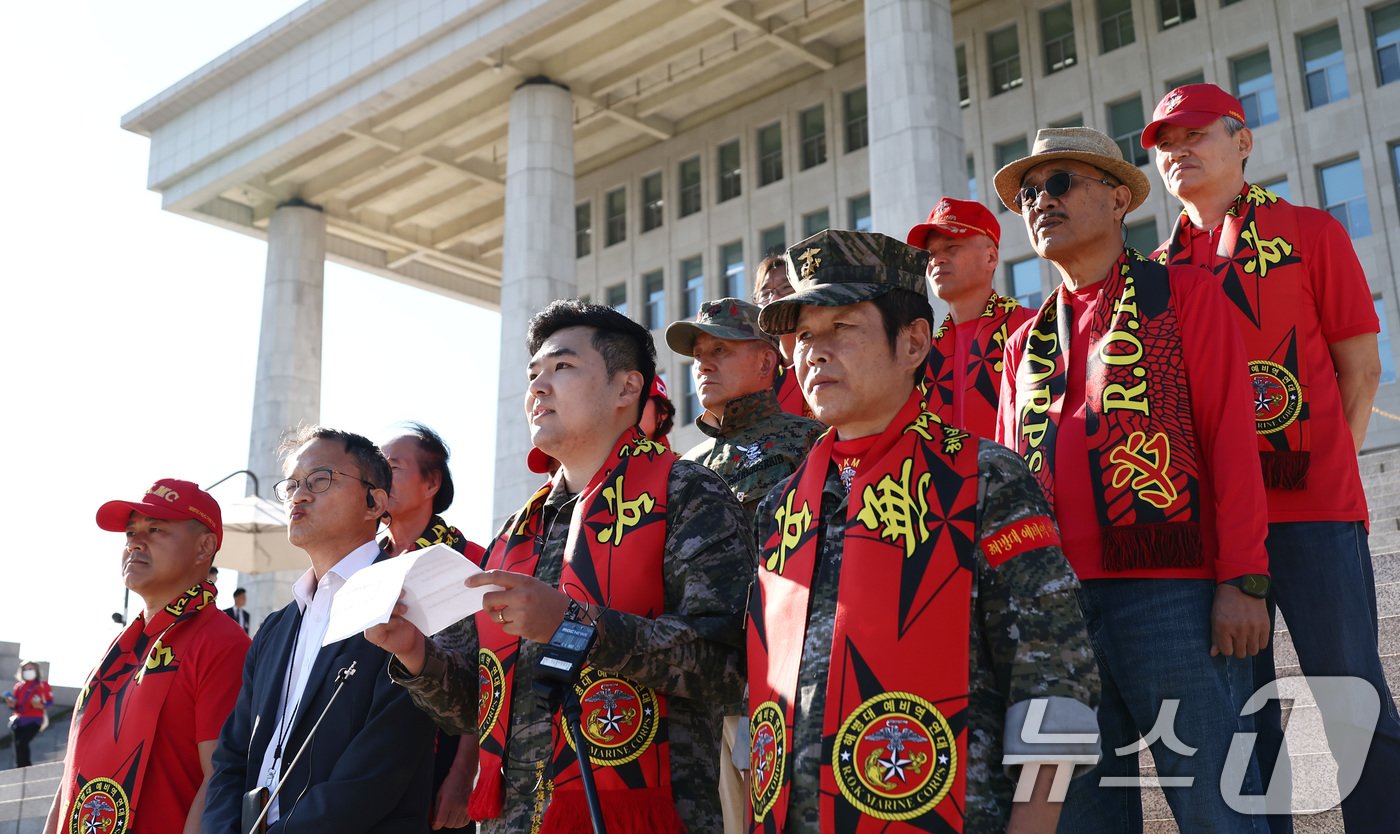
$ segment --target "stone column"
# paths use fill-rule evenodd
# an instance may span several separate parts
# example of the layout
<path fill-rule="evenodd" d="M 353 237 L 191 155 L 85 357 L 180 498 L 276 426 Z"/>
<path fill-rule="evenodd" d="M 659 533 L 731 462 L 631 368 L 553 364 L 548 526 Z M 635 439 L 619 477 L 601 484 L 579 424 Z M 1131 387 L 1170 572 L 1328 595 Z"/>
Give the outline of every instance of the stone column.
<path fill-rule="evenodd" d="M 283 434 L 288 428 L 319 420 L 326 227 L 325 216 L 319 208 L 295 201 L 278 207 L 271 216 L 268 231 L 268 249 L 248 469 L 258 476 L 262 497 L 273 500 L 272 485 L 282 477 L 276 451 Z M 255 629 L 272 612 L 292 601 L 291 584 L 304 571 L 300 569 L 239 577 L 248 594 L 247 606 Z"/>
<path fill-rule="evenodd" d="M 866 66 L 872 223 L 874 230 L 902 240 L 910 227 L 922 221 L 940 196 L 966 197 L 966 170 L 961 113 L 958 103 L 955 50 L 950 0 L 865 0 Z"/>
<path fill-rule="evenodd" d="M 515 90 L 510 102 L 501 296 L 501 342 L 493 515 L 498 526 L 528 499 L 542 479 L 526 468 L 526 456 L 531 445 L 523 410 L 528 357 L 524 343 L 529 318 L 553 300 L 577 295 L 575 267 L 575 188 L 572 99 L 567 87 L 541 76 L 528 79 Z"/>

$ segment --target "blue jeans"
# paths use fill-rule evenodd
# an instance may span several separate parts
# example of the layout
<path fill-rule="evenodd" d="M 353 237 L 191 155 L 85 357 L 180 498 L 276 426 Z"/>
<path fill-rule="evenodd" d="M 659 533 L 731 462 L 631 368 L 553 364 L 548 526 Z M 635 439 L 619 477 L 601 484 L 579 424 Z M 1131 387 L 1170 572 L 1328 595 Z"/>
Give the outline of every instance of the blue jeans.
<path fill-rule="evenodd" d="M 1062 834 L 1137 834 L 1143 828 L 1139 787 L 1105 787 L 1099 782 L 1104 777 L 1135 780 L 1139 775 L 1138 753 L 1116 756 L 1115 751 L 1151 733 L 1166 700 L 1178 699 L 1176 718 L 1150 746 L 1160 779 L 1192 777 L 1190 787 L 1164 785 L 1164 792 L 1182 834 L 1268 831 L 1263 819 L 1236 813 L 1224 803 L 1220 781 L 1234 734 L 1253 731 L 1253 718 L 1240 718 L 1241 707 L 1253 691 L 1250 661 L 1211 656 L 1211 614 L 1216 584 L 1210 580 L 1178 579 L 1110 579 L 1083 581 L 1080 598 L 1102 679 L 1102 699 L 1098 715 L 1102 748 L 1101 763 L 1071 783 L 1058 828 Z M 1258 769 L 1252 758 L 1241 790 L 1246 794 L 1259 793 Z M 1196 747 L 1189 756 L 1170 747 Z M 1180 743 L 1170 742 L 1165 734 L 1169 729 Z"/>
<path fill-rule="evenodd" d="M 1361 677 L 1375 687 L 1381 702 L 1381 712 L 1359 784 L 1341 803 L 1345 826 L 1348 833 L 1400 830 L 1400 720 L 1379 659 L 1377 609 L 1372 563 L 1365 526 L 1360 522 L 1291 522 L 1270 524 L 1267 542 L 1272 583 L 1271 601 L 1283 613 L 1304 675 Z M 1259 714 L 1257 753 L 1262 773 L 1271 774 L 1282 744 L 1281 704 L 1273 699 Z M 1255 657 L 1255 680 L 1260 686 L 1275 677 L 1273 645 Z M 1269 817 L 1272 834 L 1285 834 L 1292 830 L 1291 817 Z"/>

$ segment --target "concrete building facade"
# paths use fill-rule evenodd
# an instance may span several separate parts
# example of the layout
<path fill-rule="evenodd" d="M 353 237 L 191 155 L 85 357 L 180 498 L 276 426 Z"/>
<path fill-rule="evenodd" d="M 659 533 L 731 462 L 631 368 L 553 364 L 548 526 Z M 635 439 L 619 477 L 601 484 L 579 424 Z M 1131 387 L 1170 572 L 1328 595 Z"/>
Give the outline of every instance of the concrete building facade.
<path fill-rule="evenodd" d="M 1350 228 L 1383 320 L 1381 411 L 1400 415 L 1395 341 L 1400 283 L 1400 0 L 1315 3 L 1298 0 L 720 0 L 312 0 L 131 113 L 123 126 L 152 137 L 149 183 L 170 210 L 263 238 L 289 252 L 318 252 L 377 274 L 502 311 L 504 340 L 518 342 L 526 317 L 545 299 L 573 293 L 620 306 L 657 331 L 713 296 L 745 293 L 763 251 L 828 226 L 868 228 L 901 237 L 943 193 L 995 203 L 989 181 L 999 165 L 1024 153 L 1039 126 L 1084 124 L 1108 131 L 1143 166 L 1152 163 L 1135 139 L 1159 97 L 1176 84 L 1205 79 L 1240 93 L 1256 132 L 1249 177 L 1303 203 L 1327 207 Z M 524 471 L 525 425 L 513 419 L 523 380 L 510 374 L 523 353 L 515 343 L 503 345 L 495 516 L 502 517 L 523 502 L 532 480 Z M 1052 285 L 1051 271 L 1034 258 L 1016 215 L 1004 212 L 1000 290 L 1037 304 Z M 316 400 L 279 391 L 312 372 L 264 372 L 261 359 L 250 468 L 265 473 L 268 423 L 287 402 L 313 412 Z M 1177 213 L 1153 170 L 1154 194 L 1129 219 L 1129 241 L 1145 249 L 1158 242 Z M 660 341 L 663 371 L 684 417 L 694 413 L 687 360 L 669 355 Z M 1368 446 L 1400 444 L 1400 419 L 1376 415 Z M 290 268 L 307 288 L 319 281 L 313 270 L 269 258 L 269 288 Z M 692 427 L 672 435 L 680 449 L 699 439 Z M 319 215 L 279 224 L 278 212 Z"/>

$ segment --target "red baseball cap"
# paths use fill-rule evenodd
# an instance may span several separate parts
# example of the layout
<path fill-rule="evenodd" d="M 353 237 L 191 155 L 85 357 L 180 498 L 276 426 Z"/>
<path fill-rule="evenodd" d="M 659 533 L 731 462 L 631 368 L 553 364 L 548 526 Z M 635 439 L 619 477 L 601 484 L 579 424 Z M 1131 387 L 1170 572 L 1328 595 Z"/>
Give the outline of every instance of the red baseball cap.
<path fill-rule="evenodd" d="M 954 238 L 985 235 L 999 246 L 1000 226 L 993 214 L 979 202 L 955 199 L 944 197 L 939 200 L 924 223 L 915 226 L 908 232 L 906 243 L 922 249 L 930 232 Z"/>
<path fill-rule="evenodd" d="M 1140 139 L 1142 147 L 1150 149 L 1156 145 L 1156 133 L 1163 124 L 1174 124 L 1186 127 L 1200 127 L 1224 116 L 1228 116 L 1246 125 L 1243 107 L 1237 98 L 1214 84 L 1200 83 L 1177 87 L 1166 94 L 1157 105 L 1153 113 L 1152 121 L 1144 128 Z"/>
<path fill-rule="evenodd" d="M 552 474 L 557 465 L 553 458 L 538 448 L 532 447 L 527 454 L 527 467 L 530 471 L 540 474 Z M 660 397 L 670 402 L 667 389 L 664 382 L 659 374 L 654 376 L 650 390 L 649 397 Z"/>
<path fill-rule="evenodd" d="M 125 531 L 132 512 L 163 520 L 181 520 L 192 519 L 200 521 L 216 535 L 216 548 L 222 544 L 222 523 L 220 506 L 214 498 L 192 482 L 174 479 L 160 479 L 151 486 L 140 501 L 113 500 L 102 505 L 96 513 L 96 523 L 100 529 L 115 532 Z"/>

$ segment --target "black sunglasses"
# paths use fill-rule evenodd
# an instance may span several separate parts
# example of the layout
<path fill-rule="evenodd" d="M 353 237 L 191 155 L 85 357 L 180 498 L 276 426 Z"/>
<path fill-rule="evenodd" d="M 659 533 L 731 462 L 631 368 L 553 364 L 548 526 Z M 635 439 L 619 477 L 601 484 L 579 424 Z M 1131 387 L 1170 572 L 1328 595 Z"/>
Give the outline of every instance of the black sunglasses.
<path fill-rule="evenodd" d="M 1043 192 L 1054 198 L 1063 197 L 1071 188 L 1075 177 L 1097 182 L 1110 187 L 1117 187 L 1118 183 L 1105 179 L 1070 172 L 1060 171 L 1047 178 L 1041 186 L 1024 186 L 1017 191 L 1013 199 L 1018 211 L 1023 211 L 1028 206 L 1034 205 L 1038 202 L 1039 196 Z"/>

